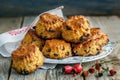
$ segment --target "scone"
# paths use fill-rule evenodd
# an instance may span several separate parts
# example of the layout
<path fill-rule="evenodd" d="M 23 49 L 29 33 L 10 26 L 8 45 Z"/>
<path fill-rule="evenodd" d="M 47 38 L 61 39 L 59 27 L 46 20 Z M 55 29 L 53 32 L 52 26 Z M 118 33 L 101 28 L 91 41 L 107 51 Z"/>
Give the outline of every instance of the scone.
<path fill-rule="evenodd" d="M 87 40 L 90 41 L 91 40 L 98 39 L 97 44 L 102 47 L 103 46 L 107 44 L 109 40 L 108 38 L 108 34 L 107 36 L 100 28 L 91 28 L 90 31 L 91 31 L 91 35 L 89 39 Z"/>
<path fill-rule="evenodd" d="M 34 30 L 32 29 L 30 29 L 26 34 L 22 41 L 21 40 L 21 44 L 24 44 L 33 43 L 38 46 L 41 51 L 44 45 L 44 40 L 39 38 L 36 34 Z"/>
<path fill-rule="evenodd" d="M 74 55 L 85 56 L 95 55 L 101 52 L 102 51 L 102 47 L 106 44 L 108 43 L 108 36 L 101 31 L 100 28 L 91 28 L 91 35 L 89 39 L 79 44 L 74 45 L 73 52 L 76 54 Z"/>
<path fill-rule="evenodd" d="M 46 39 L 60 38 L 61 34 L 60 28 L 63 26 L 63 22 L 64 22 L 62 18 L 56 15 L 48 14 L 50 13 L 46 13 L 42 15 L 41 15 L 36 25 L 35 29 L 38 36 L 43 38 Z"/>
<path fill-rule="evenodd" d="M 28 74 L 33 72 L 38 68 L 39 68 L 43 65 L 44 59 L 44 57 L 42 53 L 37 46 L 31 43 L 27 44 L 22 45 L 14 51 L 12 53 L 12 68 L 14 68 L 18 73 L 23 74 Z"/>
<path fill-rule="evenodd" d="M 57 59 L 61 59 L 66 58 L 72 56 L 71 48 L 70 44 L 65 42 L 64 40 L 53 39 L 51 40 L 46 40 L 46 42 L 44 46 L 42 51 L 44 56 L 50 58 Z"/>
<path fill-rule="evenodd" d="M 69 42 L 77 43 L 85 41 L 90 35 L 90 30 L 89 23 L 86 17 L 82 16 L 72 16 L 66 20 L 64 25 L 66 26 L 64 27 L 62 27 L 62 35 L 63 39 L 64 39 Z"/>

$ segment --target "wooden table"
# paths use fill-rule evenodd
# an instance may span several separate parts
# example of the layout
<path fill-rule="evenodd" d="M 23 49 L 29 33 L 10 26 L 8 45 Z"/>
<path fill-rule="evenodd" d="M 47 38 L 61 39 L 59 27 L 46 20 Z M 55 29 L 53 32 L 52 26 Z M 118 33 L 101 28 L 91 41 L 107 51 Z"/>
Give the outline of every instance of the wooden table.
<path fill-rule="evenodd" d="M 21 75 L 17 73 L 16 72 L 16 71 L 12 69 L 10 65 L 11 65 L 11 58 L 3 58 L 1 55 L 0 58 L 0 80 L 120 80 L 120 61 L 117 61 L 113 63 L 106 63 L 102 66 L 107 67 L 113 68 L 117 70 L 117 74 L 114 76 L 113 77 L 105 75 L 101 77 L 95 77 L 95 74 L 91 74 L 87 77 L 83 77 L 78 74 L 77 76 L 73 77 L 71 73 L 71 75 L 66 75 L 61 73 L 63 65 L 57 65 L 57 67 L 56 68 L 52 70 L 48 70 L 38 69 L 34 73 L 27 75 Z M 109 37 L 110 41 L 115 42 L 117 41 L 117 46 L 116 44 L 115 48 L 112 53 L 108 56 L 100 60 L 112 60 L 113 58 L 120 59 L 120 27 L 120 20 L 119 16 L 87 16 L 88 20 L 89 19 L 91 26 L 92 27 L 100 27 L 105 33 L 109 35 Z M 10 30 L 22 27 L 22 26 L 26 26 L 30 24 L 34 19 L 37 16 L 30 16 L 26 17 L 22 17 L 8 18 L 0 18 L 0 33 Z M 95 63 L 95 61 L 92 62 L 84 63 L 83 64 L 84 69 L 87 69 L 87 66 L 91 66 L 90 65 Z"/>

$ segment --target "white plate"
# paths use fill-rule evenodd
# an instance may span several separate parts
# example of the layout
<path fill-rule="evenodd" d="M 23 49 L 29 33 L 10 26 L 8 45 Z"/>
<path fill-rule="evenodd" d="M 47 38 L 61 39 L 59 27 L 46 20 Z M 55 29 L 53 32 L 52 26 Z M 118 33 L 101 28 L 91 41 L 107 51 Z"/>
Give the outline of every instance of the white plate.
<path fill-rule="evenodd" d="M 88 62 L 100 59 L 105 57 L 110 54 L 113 50 L 113 44 L 109 43 L 103 47 L 103 52 L 99 54 L 94 56 L 84 57 L 76 56 L 63 59 L 58 60 L 56 59 L 45 58 L 45 61 L 43 62 L 47 63 L 58 64 L 67 64 L 80 63 L 81 59 L 83 63 L 84 62 Z"/>

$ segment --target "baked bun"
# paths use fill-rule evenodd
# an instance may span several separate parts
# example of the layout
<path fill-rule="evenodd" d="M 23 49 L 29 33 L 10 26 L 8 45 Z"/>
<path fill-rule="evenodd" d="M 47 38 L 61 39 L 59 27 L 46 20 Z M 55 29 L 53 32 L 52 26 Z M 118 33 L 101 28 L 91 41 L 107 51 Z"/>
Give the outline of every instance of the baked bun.
<path fill-rule="evenodd" d="M 63 19 L 60 17 L 56 15 L 48 14 L 50 13 L 46 13 L 42 15 L 41 15 L 36 25 L 35 29 L 38 36 L 44 38 L 44 39 L 48 39 L 59 38 L 61 36 L 61 32 L 60 29 L 63 25 Z"/>
<path fill-rule="evenodd" d="M 87 40 L 89 41 L 94 39 L 98 39 L 97 44 L 102 47 L 108 43 L 109 39 L 108 40 L 108 35 L 107 35 L 99 28 L 91 28 L 90 31 L 91 31 L 91 35 L 89 39 Z"/>
<path fill-rule="evenodd" d="M 102 47 L 106 44 L 108 43 L 108 36 L 101 31 L 100 28 L 91 28 L 91 35 L 89 39 L 79 44 L 74 45 L 73 52 L 76 54 L 74 55 L 85 56 L 95 55 L 101 52 L 102 51 Z"/>
<path fill-rule="evenodd" d="M 69 42 L 77 43 L 85 41 L 90 35 L 90 32 L 89 23 L 86 17 L 82 16 L 72 16 L 66 20 L 64 25 L 66 26 L 62 28 L 62 35 L 63 39 L 64 39 Z"/>
<path fill-rule="evenodd" d="M 40 68 L 43 64 L 44 60 L 44 56 L 43 55 L 37 46 L 31 43 L 27 44 L 22 45 L 14 51 L 12 53 L 12 68 L 14 68 L 18 73 L 23 74 L 28 74 L 33 72 L 38 68 Z"/>
<path fill-rule="evenodd" d="M 56 59 L 60 59 L 65 58 L 72 56 L 71 48 L 70 44 L 65 42 L 64 40 L 53 39 L 51 40 L 46 40 L 45 44 L 42 51 L 45 57 Z"/>
<path fill-rule="evenodd" d="M 44 40 L 39 38 L 36 34 L 34 30 L 32 29 L 30 29 L 26 34 L 22 41 L 21 40 L 21 44 L 24 44 L 33 43 L 38 46 L 41 51 L 44 44 Z"/>

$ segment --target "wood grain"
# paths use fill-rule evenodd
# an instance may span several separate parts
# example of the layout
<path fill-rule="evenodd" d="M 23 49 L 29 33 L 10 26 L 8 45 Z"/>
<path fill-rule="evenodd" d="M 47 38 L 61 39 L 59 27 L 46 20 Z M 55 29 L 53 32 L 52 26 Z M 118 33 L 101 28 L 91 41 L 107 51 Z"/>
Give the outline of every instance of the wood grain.
<path fill-rule="evenodd" d="M 14 29 L 20 28 L 21 22 L 21 17 L 18 17 L 14 18 L 0 18 L 0 33 L 1 33 Z M 9 76 L 9 75 L 10 71 L 9 73 L 10 70 L 11 58 L 3 58 L 0 54 L 0 80 L 8 80 Z"/>
<path fill-rule="evenodd" d="M 93 27 L 100 27 L 104 33 L 105 32 L 107 34 L 108 34 L 110 41 L 115 42 L 116 41 L 120 41 L 120 35 L 119 37 L 120 32 L 119 27 L 120 29 L 119 24 L 120 26 L 120 21 L 119 17 L 115 16 L 107 16 L 109 17 L 103 16 L 99 17 L 91 16 L 89 17 L 88 18 L 90 22 L 92 28 Z M 118 68 L 120 65 L 118 64 L 116 64 L 119 63 L 119 61 L 117 61 L 117 63 L 116 63 L 115 61 L 113 65 L 112 63 L 107 63 L 102 66 L 107 67 L 108 67 L 116 69 L 118 73 L 116 76 L 111 77 L 107 75 L 108 73 L 105 75 L 96 79 L 97 80 L 119 80 L 120 78 L 118 75 L 119 75 L 120 70 Z M 117 43 L 114 47 L 114 51 L 109 55 L 106 57 L 100 60 L 109 60 L 118 59 L 116 58 L 120 59 L 119 57 L 120 53 L 119 54 L 120 50 L 120 43 Z M 88 80 L 90 79 L 89 77 Z"/>
<path fill-rule="evenodd" d="M 0 18 L 0 33 L 1 33 L 11 30 L 15 29 L 20 28 L 22 19 L 21 17 L 16 17 L 14 18 Z"/>
<path fill-rule="evenodd" d="M 120 41 L 120 35 L 119 37 L 120 33 L 120 25 L 119 27 L 120 23 L 120 18 L 116 16 L 111 16 L 105 17 L 107 16 L 102 16 L 100 17 L 90 17 L 88 18 L 90 21 L 92 27 L 100 27 L 102 30 L 103 31 L 107 34 L 108 34 L 110 41 L 115 42 L 116 41 Z"/>
<path fill-rule="evenodd" d="M 7 80 L 9 76 L 9 72 L 11 61 L 10 63 L 11 59 L 9 58 L 3 58 L 0 54 L 0 80 Z"/>

